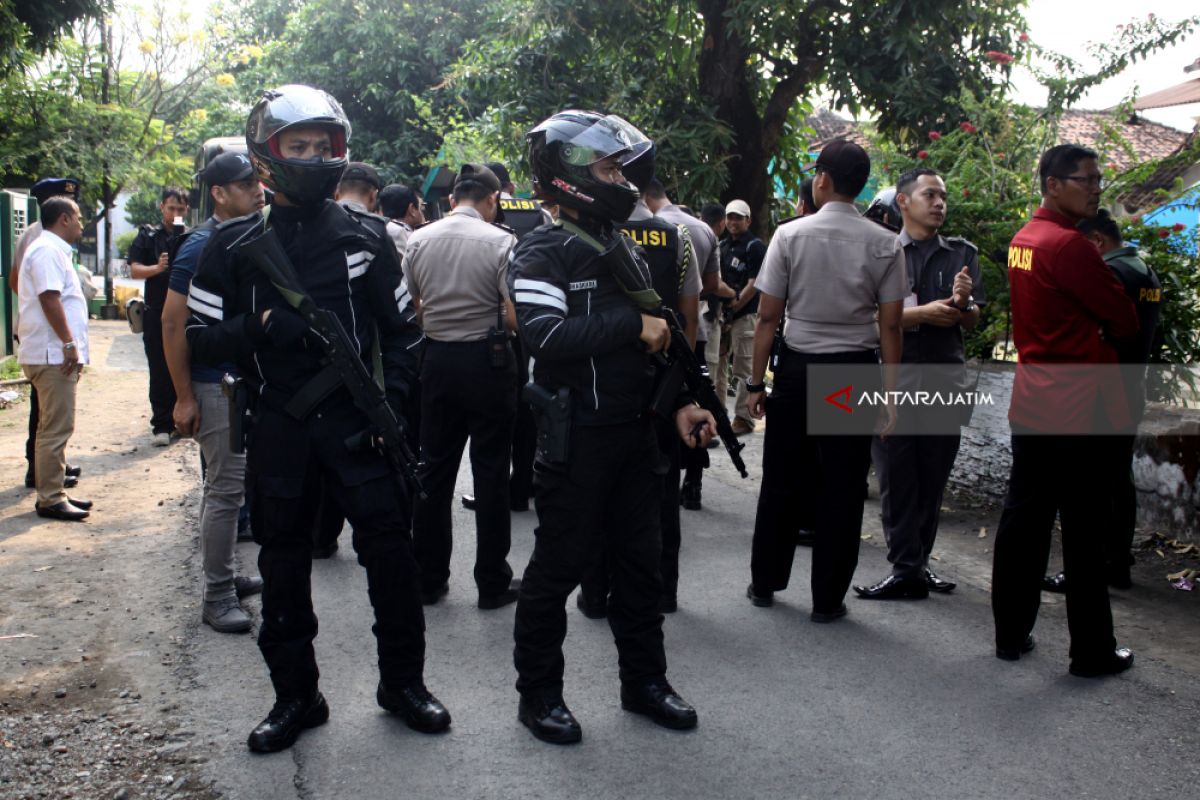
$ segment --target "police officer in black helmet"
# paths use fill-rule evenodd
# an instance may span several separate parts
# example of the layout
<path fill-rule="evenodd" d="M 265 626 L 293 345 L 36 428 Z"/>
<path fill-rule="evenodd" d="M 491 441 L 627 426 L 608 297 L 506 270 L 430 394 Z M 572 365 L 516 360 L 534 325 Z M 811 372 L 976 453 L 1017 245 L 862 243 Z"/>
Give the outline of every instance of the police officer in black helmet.
<path fill-rule="evenodd" d="M 563 700 L 565 603 L 587 567 L 605 550 L 611 559 L 611 598 L 608 617 L 618 651 L 622 707 L 672 729 L 694 728 L 697 714 L 667 683 L 661 613 L 659 502 L 664 470 L 648 411 L 657 373 L 652 355 L 668 346 L 670 333 L 664 320 L 642 312 L 615 277 L 611 254 L 632 252 L 615 227 L 629 217 L 639 196 L 622 175 L 620 167 L 650 147 L 650 142 L 623 118 L 566 110 L 546 120 L 528 134 L 531 164 L 541 196 L 560 204 L 562 216 L 556 224 L 532 231 L 516 248 L 508 277 L 524 344 L 534 359 L 534 404 L 539 426 L 539 446 L 535 468 L 535 493 L 538 522 L 534 550 L 524 575 L 516 611 L 514 659 L 518 674 L 519 718 L 539 740 L 560 744 L 579 742 L 582 730 Z M 673 413 L 681 436 L 692 446 L 705 446 L 716 430 L 709 413 L 682 401 Z M 622 260 L 647 278 L 649 270 L 635 258 Z"/>
<path fill-rule="evenodd" d="M 253 496 L 253 527 L 264 584 L 259 645 L 269 668 L 277 700 L 269 715 L 249 734 L 248 747 L 261 753 L 289 748 L 304 729 L 325 723 L 330 712 L 320 692 L 313 643 L 318 628 L 310 597 L 311 558 L 309 533 L 322 479 L 352 524 L 354 547 L 367 574 L 368 590 L 374 613 L 380 675 L 376 701 L 418 731 L 433 733 L 448 729 L 451 716 L 423 684 L 424 622 L 409 527 L 411 501 L 381 454 L 360 445 L 368 421 L 339 381 L 330 381 L 313 333 L 266 276 L 241 253 L 237 245 L 272 227 L 314 304 L 336 314 L 369 369 L 375 332 L 389 402 L 400 416 L 415 375 L 414 347 L 421 338 L 395 250 L 379 223 L 331 200 L 346 163 L 350 125 L 335 98 L 308 86 L 290 85 L 265 93 L 247 120 L 247 142 L 259 179 L 276 193 L 270 210 L 221 224 L 204 252 L 187 301 L 193 315 L 186 330 L 194 361 L 214 365 L 233 360 L 251 384 L 255 418 L 246 476 Z"/>

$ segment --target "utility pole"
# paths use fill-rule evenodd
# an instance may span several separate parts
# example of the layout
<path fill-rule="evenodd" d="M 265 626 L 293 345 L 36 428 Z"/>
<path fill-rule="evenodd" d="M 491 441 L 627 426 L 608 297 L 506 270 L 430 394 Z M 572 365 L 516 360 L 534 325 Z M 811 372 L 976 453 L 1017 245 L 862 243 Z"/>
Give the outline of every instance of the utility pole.
<path fill-rule="evenodd" d="M 104 228 L 104 242 L 103 263 L 105 286 L 105 304 L 101 311 L 101 318 L 106 319 L 118 319 L 117 309 L 114 303 L 114 291 L 111 260 L 112 240 L 111 212 L 115 205 L 114 200 L 108 162 L 106 157 L 102 163 L 102 193 Z M 101 40 L 104 62 L 101 91 L 103 104 L 107 107 L 110 101 L 110 85 L 113 71 L 112 36 L 112 26 L 108 20 L 101 20 Z"/>

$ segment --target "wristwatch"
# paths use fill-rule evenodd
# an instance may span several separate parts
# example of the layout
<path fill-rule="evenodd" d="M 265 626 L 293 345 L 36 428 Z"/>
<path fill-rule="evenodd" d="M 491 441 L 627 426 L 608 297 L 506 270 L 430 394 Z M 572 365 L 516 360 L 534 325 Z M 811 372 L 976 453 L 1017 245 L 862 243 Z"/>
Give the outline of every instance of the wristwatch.
<path fill-rule="evenodd" d="M 973 296 L 968 296 L 968 302 L 966 306 L 959 309 L 961 313 L 969 313 L 976 310 L 977 306 L 974 300 Z"/>
<path fill-rule="evenodd" d="M 765 392 L 766 388 L 765 379 L 763 382 L 756 384 L 748 382 L 745 383 L 745 390 L 749 393 L 758 393 Z"/>
<path fill-rule="evenodd" d="M 67 350 L 72 350 L 76 348 L 76 343 L 72 340 L 64 343 L 63 342 L 62 349 Z"/>

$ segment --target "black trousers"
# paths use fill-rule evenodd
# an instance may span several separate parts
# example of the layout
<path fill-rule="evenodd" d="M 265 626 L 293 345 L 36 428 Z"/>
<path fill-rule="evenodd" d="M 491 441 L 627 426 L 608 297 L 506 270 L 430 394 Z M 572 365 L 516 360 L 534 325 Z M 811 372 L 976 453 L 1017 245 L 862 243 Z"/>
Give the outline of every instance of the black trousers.
<path fill-rule="evenodd" d="M 680 459 L 681 451 L 692 449 L 682 446 L 673 419 L 654 419 L 654 426 L 656 439 L 666 470 L 659 509 L 662 546 L 660 569 L 664 597 L 674 599 L 677 595 L 681 538 L 680 509 L 679 499 Z M 611 561 L 606 550 L 593 566 L 588 568 L 581 581 L 581 589 L 592 604 L 604 602 L 609 596 Z"/>
<path fill-rule="evenodd" d="M 692 448 L 684 446 L 679 448 L 679 465 L 684 474 L 684 480 L 690 483 L 701 484 L 703 476 L 703 469 L 708 468 L 710 464 L 708 449 L 704 448 Z M 705 348 L 705 342 L 697 342 L 695 346 L 695 353 L 701 365 L 706 363 Z M 718 397 L 723 399 L 719 392 Z"/>
<path fill-rule="evenodd" d="M 468 438 L 476 498 L 475 512 L 477 540 L 474 577 L 481 596 L 496 595 L 508 589 L 513 573 L 507 561 L 511 538 L 508 477 L 513 426 L 516 413 L 516 367 L 510 351 L 506 368 L 492 369 L 486 341 L 451 343 L 427 340 L 421 368 L 421 475 L 429 499 L 414 502 L 413 534 L 424 590 L 434 591 L 449 579 L 452 542 L 451 508 L 457 473 Z"/>
<path fill-rule="evenodd" d="M 321 546 L 328 546 L 336 543 L 344 527 L 346 516 L 338 503 L 336 491 L 323 478 L 319 490 L 319 500 L 313 520 L 312 536 L 314 545 Z"/>
<path fill-rule="evenodd" d="M 857 564 L 865 499 L 863 489 L 870 466 L 870 435 L 817 435 L 807 430 L 807 364 L 812 363 L 875 363 L 873 351 L 814 355 L 784 349 L 776 371 L 773 390 L 766 402 L 767 424 L 764 440 L 763 471 L 752 543 L 751 570 L 753 584 L 758 592 L 780 591 L 788 587 L 796 543 L 796 535 L 811 513 L 814 536 L 811 583 L 813 611 L 826 613 L 838 610 L 850 585 Z"/>
<path fill-rule="evenodd" d="M 997 648 L 1018 648 L 1033 629 L 1040 604 L 1042 580 L 1047 566 L 1053 524 L 1057 514 L 1061 522 L 1064 568 L 1067 573 L 1066 597 L 1071 659 L 1087 661 L 1109 658 L 1115 646 L 1104 564 L 1104 548 L 1097 538 L 1104 529 L 1111 506 L 1103 495 L 1111 484 L 1112 442 L 1103 436 L 1042 436 L 1015 429 L 1012 438 L 1012 464 L 1009 487 L 996 536 L 992 585 L 992 602 Z"/>
<path fill-rule="evenodd" d="M 36 446 L 36 434 L 39 421 L 39 411 L 38 394 L 36 388 L 30 382 L 30 394 L 29 398 L 30 406 L 28 420 L 28 432 L 25 447 L 25 456 L 27 463 L 27 477 L 34 477 L 34 454 Z"/>
<path fill-rule="evenodd" d="M 893 574 L 906 578 L 919 578 L 927 564 L 936 537 L 943 494 L 960 445 L 960 435 L 921 435 L 917 436 L 891 436 L 885 441 L 877 438 L 873 441 L 872 456 L 880 484 L 882 520 L 888 548 L 888 559 L 893 565 Z"/>
<path fill-rule="evenodd" d="M 307 449 L 307 463 L 303 465 L 298 497 L 293 491 L 280 492 L 278 480 L 251 474 L 253 536 L 261 546 L 258 563 L 263 580 L 262 621 L 258 642 L 278 698 L 308 697 L 317 687 L 319 674 L 312 644 L 319 629 L 311 598 L 311 523 L 317 513 L 322 480 L 353 526 L 353 544 L 360 565 L 366 568 L 368 591 L 375 619 L 372 630 L 376 638 L 381 679 L 389 686 L 401 687 L 422 680 L 425 647 L 423 611 L 419 592 L 419 569 L 413 555 L 408 525 L 411 507 L 397 480 L 389 475 L 348 487 L 340 480 L 336 449 L 312 443 Z M 278 419 L 270 428 L 299 438 L 308 435 L 301 424 Z M 270 445 L 264 438 L 256 443 L 261 449 Z"/>
<path fill-rule="evenodd" d="M 1108 468 L 1112 481 L 1111 493 L 1112 501 L 1112 512 L 1106 526 L 1105 547 L 1105 558 L 1109 572 L 1123 573 L 1134 561 L 1131 551 L 1135 531 L 1137 512 L 1137 492 L 1132 475 L 1132 460 L 1135 437 L 1131 435 L 1105 437 L 1104 442 L 1110 447 L 1111 461 Z"/>
<path fill-rule="evenodd" d="M 510 503 L 513 508 L 521 508 L 527 505 L 533 494 L 533 466 L 536 450 L 536 426 L 531 407 L 520 395 L 529 378 L 529 357 L 524 352 L 519 339 L 514 339 L 512 343 L 517 367 L 516 396 L 516 415 L 513 435 L 511 460 L 512 468 L 509 486 Z"/>
<path fill-rule="evenodd" d="M 147 306 L 144 313 L 143 324 L 143 343 L 149 371 L 149 397 L 151 408 L 151 425 L 153 433 L 174 432 L 173 411 L 176 400 L 176 395 L 166 362 L 163 346 L 161 314 L 161 309 Z"/>
<path fill-rule="evenodd" d="M 514 662 L 518 673 L 516 687 L 523 695 L 561 696 L 564 665 L 562 646 L 567 630 L 566 601 L 588 568 L 606 551 L 611 564 L 611 594 L 608 619 L 617 647 L 620 681 L 633 685 L 666 676 L 666 661 L 662 633 L 660 561 L 661 547 L 658 512 L 664 474 L 654 432 L 649 421 L 594 427 L 575 426 L 570 439 L 571 460 L 567 466 L 551 468 L 535 462 L 535 490 L 538 519 L 533 553 L 524 574 L 516 610 Z"/>

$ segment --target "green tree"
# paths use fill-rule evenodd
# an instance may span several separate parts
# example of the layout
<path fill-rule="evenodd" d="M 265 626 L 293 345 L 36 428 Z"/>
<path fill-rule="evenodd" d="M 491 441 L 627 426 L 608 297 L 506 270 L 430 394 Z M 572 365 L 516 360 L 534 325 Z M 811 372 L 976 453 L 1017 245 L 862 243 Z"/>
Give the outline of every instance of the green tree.
<path fill-rule="evenodd" d="M 56 45 L 60 36 L 69 31 L 72 25 L 84 19 L 99 19 L 112 8 L 109 0 L 58 0 L 54 2 L 32 2 L 28 0 L 0 0 L 0 76 L 24 69 L 32 58 L 43 55 Z"/>

